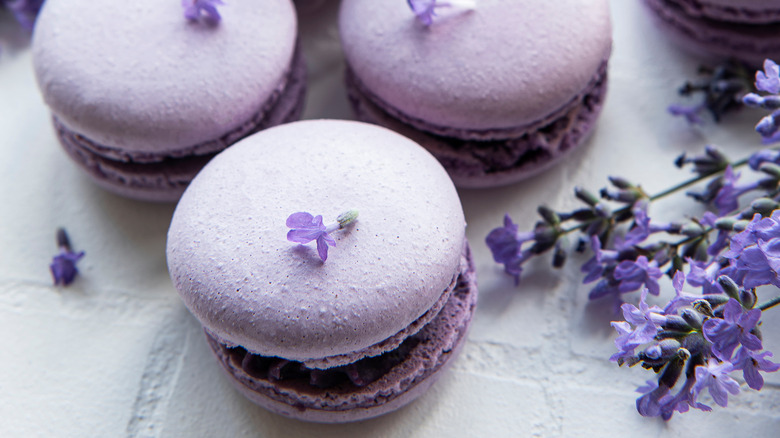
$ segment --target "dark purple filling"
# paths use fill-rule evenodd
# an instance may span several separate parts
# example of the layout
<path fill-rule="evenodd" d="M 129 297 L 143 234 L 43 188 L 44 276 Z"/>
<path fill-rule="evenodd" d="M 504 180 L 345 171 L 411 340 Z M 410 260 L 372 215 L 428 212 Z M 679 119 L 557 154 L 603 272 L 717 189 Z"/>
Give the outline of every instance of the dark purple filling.
<path fill-rule="evenodd" d="M 591 129 L 602 106 L 606 92 L 607 76 L 607 63 L 605 60 L 591 82 L 579 97 L 573 100 L 555 116 L 539 123 L 508 130 L 519 132 L 515 137 L 492 140 L 478 140 L 470 139 L 481 132 L 463 130 L 460 136 L 453 128 L 447 136 L 433 132 L 435 127 L 428 131 L 423 122 L 418 120 L 413 122 L 402 115 L 390 113 L 386 103 L 382 102 L 363 86 L 351 70 L 347 71 L 347 81 L 350 100 L 357 116 L 363 121 L 383 125 L 409 136 L 427 148 L 443 165 L 446 169 L 456 176 L 475 177 L 515 170 L 538 169 L 541 164 L 551 161 L 581 143 Z"/>
<path fill-rule="evenodd" d="M 376 357 L 367 357 L 350 364 L 323 370 L 308 368 L 303 363 L 275 357 L 268 357 L 249 353 L 242 347 L 227 348 L 223 346 L 233 366 L 240 368 L 251 377 L 276 382 L 288 380 L 297 380 L 306 382 L 315 387 L 324 389 L 339 386 L 349 386 L 362 387 L 374 381 L 405 360 L 411 350 L 420 343 L 420 339 L 416 334 L 405 340 L 399 347 Z"/>
<path fill-rule="evenodd" d="M 408 337 L 397 347 L 378 356 L 366 357 L 350 364 L 324 369 L 309 368 L 301 362 L 251 353 L 241 346 L 229 346 L 221 342 L 204 330 L 208 341 L 227 365 L 242 372 L 253 379 L 265 381 L 275 384 L 280 382 L 297 387 L 308 386 L 313 389 L 335 389 L 341 391 L 348 391 L 366 386 L 380 378 L 412 356 L 427 355 L 441 346 L 436 347 L 443 337 L 439 332 L 443 330 L 448 333 L 456 327 L 447 328 L 451 319 L 462 312 L 464 307 L 469 308 L 468 316 L 473 309 L 475 289 L 473 268 L 469 249 L 466 256 L 468 265 L 466 271 L 460 273 L 446 303 L 433 320 L 416 333 Z"/>

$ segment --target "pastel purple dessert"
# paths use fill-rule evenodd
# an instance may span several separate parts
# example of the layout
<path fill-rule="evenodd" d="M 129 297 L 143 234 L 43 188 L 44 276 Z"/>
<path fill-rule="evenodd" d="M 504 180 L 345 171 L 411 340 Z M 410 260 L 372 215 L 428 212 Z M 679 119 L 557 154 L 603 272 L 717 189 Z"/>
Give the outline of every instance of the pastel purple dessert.
<path fill-rule="evenodd" d="M 217 5 L 221 21 L 204 14 L 188 20 L 181 1 L 138 0 L 131 2 L 96 2 L 85 0 L 58 0 L 45 3 L 37 22 L 33 39 L 33 56 L 38 83 L 45 101 L 51 109 L 57 134 L 68 155 L 102 187 L 124 196 L 151 201 L 175 201 L 202 166 L 215 154 L 240 139 L 261 129 L 298 119 L 302 110 L 305 88 L 305 66 L 296 45 L 297 25 L 294 7 L 289 0 L 263 0 Z"/>
<path fill-rule="evenodd" d="M 710 57 L 733 58 L 758 66 L 767 58 L 780 58 L 780 1 L 776 0 L 644 0 L 644 3 L 663 32 L 682 46 L 698 54 Z"/>
<path fill-rule="evenodd" d="M 365 1 L 343 0 L 340 13 L 341 39 L 347 62 L 347 88 L 358 119 L 388 127 L 411 138 L 427 148 L 444 165 L 458 187 L 488 187 L 512 183 L 529 177 L 552 165 L 583 142 L 592 130 L 603 103 L 606 87 L 607 64 L 611 51 L 611 25 L 607 0 L 531 0 L 520 2 L 481 0 L 472 8 L 453 7 L 437 9 L 432 24 L 427 27 L 404 1 L 390 0 Z"/>
<path fill-rule="evenodd" d="M 341 422 L 361 420 L 396 410 L 425 392 L 462 348 L 477 301 L 476 274 L 465 235 L 465 222 L 459 198 L 445 170 L 427 151 L 407 138 L 380 127 L 359 122 L 322 120 L 290 123 L 252 135 L 216 156 L 195 178 L 178 203 L 168 234 L 167 253 L 170 275 L 186 306 L 204 327 L 209 345 L 234 385 L 253 402 L 282 415 L 314 422 Z M 304 245 L 286 240 L 288 216 L 301 211 L 323 216 L 326 224 L 350 208 L 360 211 L 355 222 L 329 234 L 336 241 L 324 261 L 313 244 Z"/>

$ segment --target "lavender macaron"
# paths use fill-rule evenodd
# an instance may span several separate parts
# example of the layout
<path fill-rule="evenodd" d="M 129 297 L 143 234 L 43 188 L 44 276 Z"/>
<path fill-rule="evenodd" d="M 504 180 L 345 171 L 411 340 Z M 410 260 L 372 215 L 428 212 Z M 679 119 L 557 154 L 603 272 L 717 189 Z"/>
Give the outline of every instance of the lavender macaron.
<path fill-rule="evenodd" d="M 643 0 L 652 17 L 664 34 L 668 36 L 684 47 L 700 55 L 724 59 L 733 58 L 758 66 L 767 58 L 780 59 L 780 0 Z"/>
<path fill-rule="evenodd" d="M 33 37 L 33 60 L 40 90 L 52 113 L 57 135 L 67 154 L 101 186 L 120 195 L 143 200 L 175 201 L 198 171 L 214 154 L 253 132 L 299 118 L 302 109 L 305 89 L 305 68 L 296 43 L 297 29 L 296 13 L 291 0 L 222 1 L 136 0 L 129 2 L 78 0 L 46 1 L 38 18 Z"/>
<path fill-rule="evenodd" d="M 461 350 L 476 305 L 477 293 L 475 272 L 465 234 L 464 214 L 456 191 L 445 170 L 426 150 L 410 140 L 385 128 L 353 121 L 300 121 L 268 129 L 245 139 L 216 156 L 191 183 L 177 205 L 168 234 L 167 257 L 171 279 L 188 309 L 203 325 L 209 345 L 229 378 L 248 399 L 272 411 L 293 418 L 318 422 L 347 422 L 373 417 L 398 409 L 423 393 Z"/>
<path fill-rule="evenodd" d="M 482 0 L 471 2 L 460 1 L 342 0 L 340 14 L 341 39 L 347 63 L 347 89 L 358 119 L 386 126 L 413 139 L 428 149 L 443 164 L 458 187 L 487 187 L 513 183 L 536 174 L 554 163 L 583 142 L 592 130 L 602 106 L 606 90 L 608 61 L 611 51 L 611 24 L 607 0 Z"/>

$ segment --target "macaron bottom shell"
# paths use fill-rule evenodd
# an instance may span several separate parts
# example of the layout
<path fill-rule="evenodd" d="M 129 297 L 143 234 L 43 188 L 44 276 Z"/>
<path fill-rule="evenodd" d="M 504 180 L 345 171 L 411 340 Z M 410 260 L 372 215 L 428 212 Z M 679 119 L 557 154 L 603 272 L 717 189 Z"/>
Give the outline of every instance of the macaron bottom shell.
<path fill-rule="evenodd" d="M 734 58 L 758 66 L 767 58 L 774 59 L 780 58 L 780 20 L 766 23 L 742 23 L 734 21 L 740 17 L 736 9 L 732 10 L 735 18 L 721 20 L 709 17 L 695 16 L 688 13 L 680 6 L 669 0 L 643 0 L 646 9 L 659 29 L 681 47 L 697 55 L 721 59 Z M 778 7 L 772 14 L 780 14 L 780 7 Z"/>
<path fill-rule="evenodd" d="M 475 133 L 466 131 L 459 137 L 457 129 L 451 129 L 452 136 L 444 136 L 432 133 L 424 128 L 425 121 L 403 119 L 407 118 L 379 100 L 361 85 L 359 80 L 348 69 L 346 82 L 350 101 L 358 120 L 383 126 L 405 135 L 423 146 L 443 164 L 457 188 L 487 188 L 511 184 L 533 176 L 549 168 L 574 149 L 584 143 L 593 129 L 603 106 L 607 88 L 607 70 L 608 60 L 604 60 L 599 70 L 585 89 L 562 108 L 532 124 L 512 129 L 516 133 L 513 137 L 490 140 L 473 140 L 460 137 L 473 137 Z"/>
<path fill-rule="evenodd" d="M 393 411 L 409 403 L 425 392 L 437 379 L 451 361 L 462 349 L 476 306 L 478 294 L 475 269 L 469 248 L 466 246 L 457 285 L 450 298 L 438 315 L 398 349 L 384 354 L 400 356 L 389 370 L 374 380 L 362 386 L 358 386 L 347 380 L 325 388 L 311 385 L 308 376 L 277 379 L 246 369 L 246 352 L 228 347 L 206 334 L 209 345 L 234 386 L 249 399 L 260 406 L 281 415 L 306 421 L 325 423 L 339 423 L 363 420 Z M 376 358 L 365 358 L 362 363 L 376 363 Z M 282 359 L 273 358 L 279 363 L 287 362 Z"/>
<path fill-rule="evenodd" d="M 146 201 L 161 202 L 173 202 L 179 199 L 191 180 L 213 156 L 225 148 L 247 136 L 264 129 L 300 119 L 304 107 L 306 90 L 306 67 L 301 51 L 296 49 L 287 79 L 271 99 L 264 103 L 252 119 L 218 137 L 174 154 L 162 153 L 158 156 L 136 157 L 122 156 L 117 148 L 97 144 L 85 136 L 71 130 L 54 115 L 53 122 L 60 144 L 72 160 L 85 171 L 101 187 L 120 196 Z"/>

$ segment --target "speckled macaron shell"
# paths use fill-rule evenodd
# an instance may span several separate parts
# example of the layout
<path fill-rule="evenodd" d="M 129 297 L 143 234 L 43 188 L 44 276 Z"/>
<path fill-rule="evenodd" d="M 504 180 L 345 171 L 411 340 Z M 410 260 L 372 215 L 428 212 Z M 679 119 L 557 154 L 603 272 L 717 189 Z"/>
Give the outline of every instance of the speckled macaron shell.
<path fill-rule="evenodd" d="M 611 26 L 607 1 L 601 0 L 479 0 L 474 10 L 453 7 L 437 9 L 438 16 L 429 28 L 418 21 L 405 0 L 342 0 L 339 22 L 343 47 L 348 64 L 362 83 L 382 100 L 407 116 L 443 127 L 478 130 L 515 128 L 541 119 L 562 107 L 587 86 L 609 55 L 611 48 Z"/>
<path fill-rule="evenodd" d="M 298 122 L 272 128 L 246 138 L 215 157 L 192 182 L 178 204 L 168 234 L 167 254 L 170 274 L 187 307 L 211 333 L 227 343 L 239 345 L 254 353 L 300 361 L 355 352 L 377 343 L 401 331 L 429 309 L 457 276 L 465 239 L 465 222 L 460 201 L 449 177 L 439 163 L 419 145 L 387 129 L 357 122 L 327 120 Z M 330 250 L 326 263 L 319 259 L 314 244 L 301 245 L 286 241 L 288 215 L 301 211 L 323 215 L 325 223 L 333 222 L 343 210 L 359 209 L 359 218 L 352 226 L 332 234 L 338 245 Z"/>
<path fill-rule="evenodd" d="M 33 55 L 37 79 L 45 101 L 59 120 L 69 129 L 87 137 L 96 143 L 115 148 L 123 153 L 176 153 L 202 142 L 215 139 L 248 121 L 279 86 L 289 69 L 295 46 L 297 25 L 294 7 L 290 0 L 230 1 L 218 8 L 223 20 L 216 25 L 185 19 L 180 1 L 139 0 L 129 1 L 58 0 L 47 1 L 38 19 L 33 40 Z"/>

